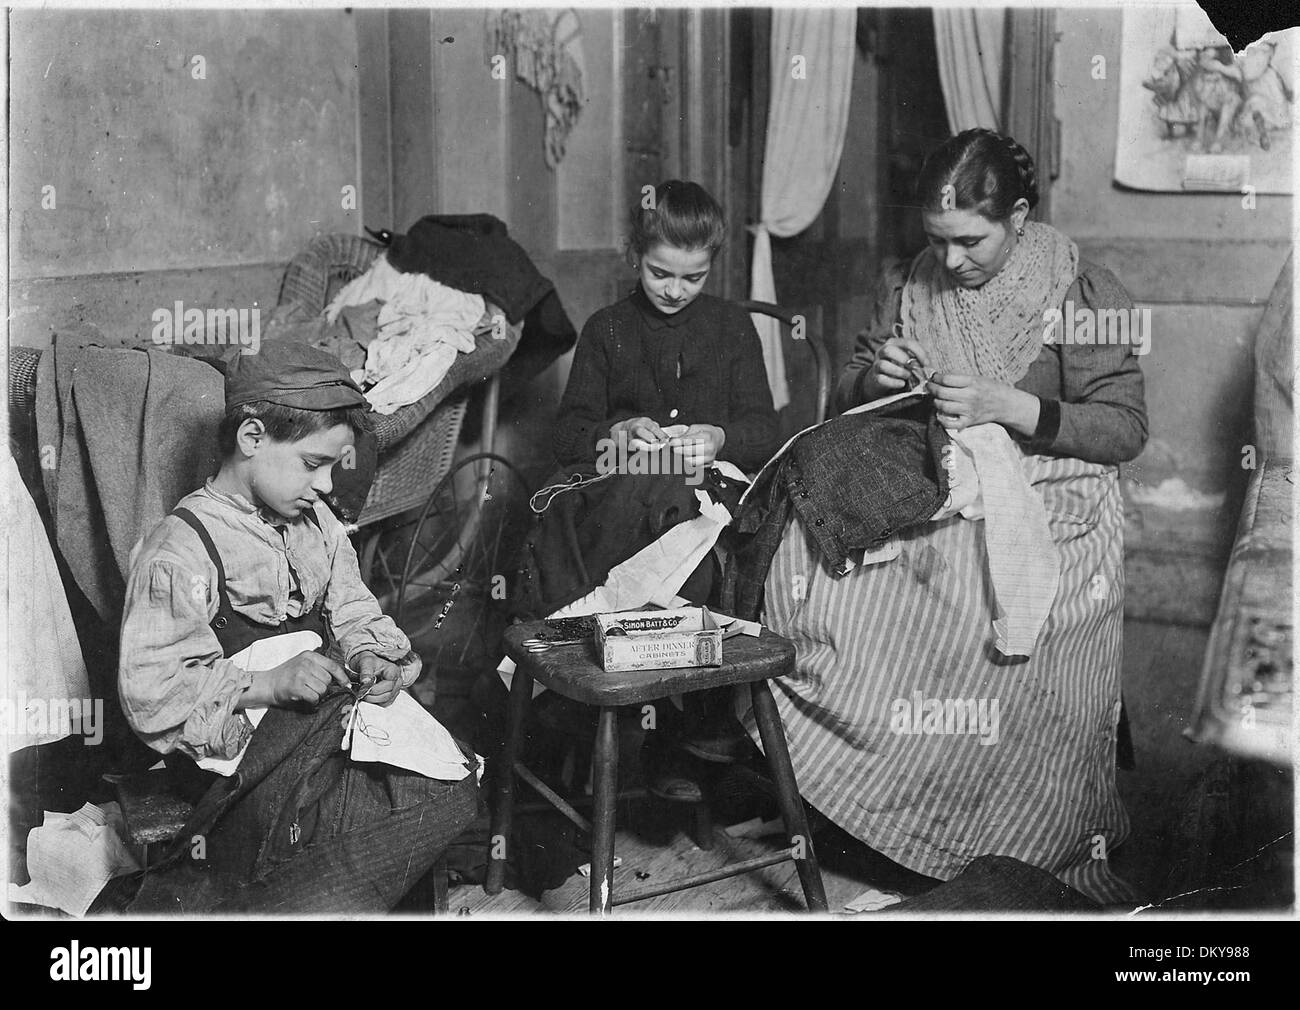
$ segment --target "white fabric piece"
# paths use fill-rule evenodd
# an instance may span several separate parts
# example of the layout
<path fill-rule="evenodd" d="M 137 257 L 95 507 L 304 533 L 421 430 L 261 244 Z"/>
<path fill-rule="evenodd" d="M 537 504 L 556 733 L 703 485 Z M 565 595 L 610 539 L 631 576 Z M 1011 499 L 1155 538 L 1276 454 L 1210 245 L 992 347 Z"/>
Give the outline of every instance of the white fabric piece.
<path fill-rule="evenodd" d="M 343 742 L 353 761 L 376 762 L 411 771 L 440 781 L 459 781 L 469 775 L 466 759 L 447 729 L 404 690 L 387 708 L 362 701 L 349 720 L 348 732 Z"/>
<path fill-rule="evenodd" d="M 807 229 L 821 211 L 837 172 L 847 129 L 855 54 L 856 11 L 851 6 L 824 11 L 780 6 L 773 11 L 770 57 L 771 90 L 763 167 L 760 223 L 754 228 L 755 240 L 751 274 L 751 299 L 775 303 L 776 295 L 769 236 L 790 237 Z M 761 341 L 774 407 L 779 410 L 790 402 L 778 321 L 756 314 L 752 317 Z"/>
<path fill-rule="evenodd" d="M 1030 656 L 1056 597 L 1060 578 L 1060 556 L 1053 540 L 1042 498 L 1029 484 L 1023 468 L 1024 455 L 1001 425 L 989 423 L 972 426 L 948 434 L 971 458 L 978 477 L 988 568 L 993 589 L 995 616 L 993 623 L 996 648 L 1005 656 Z"/>
<path fill-rule="evenodd" d="M 86 802 L 80 810 L 70 814 L 46 811 L 42 826 L 30 830 L 27 841 L 27 865 L 31 881 L 22 887 L 10 885 L 9 898 L 13 901 L 55 908 L 75 917 L 83 917 L 108 880 L 141 869 L 124 842 L 124 822 L 118 803 L 106 803 L 102 808 Z"/>
<path fill-rule="evenodd" d="M 459 353 L 472 353 L 476 347 L 473 331 L 486 313 L 486 303 L 481 295 L 462 292 L 442 284 L 422 273 L 400 273 L 382 256 L 367 271 L 344 287 L 326 309 L 327 322 L 334 322 L 343 308 L 378 300 L 383 303 L 377 322 L 377 335 L 367 348 L 366 366 L 357 381 L 374 384 L 365 394 L 375 412 L 389 415 L 402 406 L 418 401 L 441 382 Z"/>
<path fill-rule="evenodd" d="M 979 493 L 979 479 L 971 446 L 964 439 L 950 442 L 951 450 L 944 455 L 944 464 L 948 474 L 949 494 L 940 509 L 929 519 L 932 523 L 960 514 L 967 519 L 983 519 L 982 504 Z"/>
<path fill-rule="evenodd" d="M 715 544 L 721 532 L 732 520 L 732 513 L 724 506 L 714 503 L 706 491 L 696 490 L 701 514 L 674 526 L 648 546 L 610 570 L 604 583 L 585 596 L 568 604 L 547 617 L 556 618 L 633 610 L 652 604 L 667 608 L 690 605 L 676 594 Z M 717 460 L 713 465 L 728 479 L 744 482 L 748 479 L 733 463 Z M 498 665 L 497 672 L 508 689 L 511 685 L 516 664 L 507 657 Z M 533 697 L 540 695 L 546 689 L 534 682 Z"/>
<path fill-rule="evenodd" d="M 976 127 L 998 130 L 1001 119 L 1001 81 L 1006 15 L 1004 7 L 936 7 L 933 12 L 940 81 L 950 127 L 954 134 Z"/>
<path fill-rule="evenodd" d="M 307 630 L 271 636 L 254 642 L 229 659 L 241 670 L 262 671 L 274 668 L 303 652 L 316 651 L 323 643 L 321 637 L 315 632 Z M 202 769 L 227 777 L 233 775 L 242 761 L 248 747 L 248 743 L 232 758 L 203 757 L 195 763 Z M 255 730 L 267 712 L 266 708 L 246 709 L 243 713 Z"/>
<path fill-rule="evenodd" d="M 897 534 L 893 534 L 883 543 L 877 546 L 863 549 L 845 558 L 843 565 L 843 570 L 845 574 L 860 566 L 867 566 L 884 563 L 895 559 L 901 554 L 901 543 Z"/>
<path fill-rule="evenodd" d="M 340 742 L 354 761 L 380 762 L 446 781 L 458 781 L 468 775 L 465 758 L 448 731 L 413 698 L 403 690 L 389 707 L 383 707 L 362 702 L 358 713 L 350 718 L 346 732 L 340 726 Z M 258 640 L 230 659 L 243 670 L 264 670 L 272 668 L 303 652 L 318 649 L 323 642 L 314 631 L 301 631 Z M 234 775 L 248 750 L 246 745 L 235 757 L 228 759 L 204 758 L 196 762 L 201 768 L 225 776 Z M 254 728 L 259 725 L 267 709 L 248 709 L 245 714 Z M 353 732 L 359 719 L 363 732 Z"/>
<path fill-rule="evenodd" d="M 873 888 L 869 888 L 844 905 L 845 911 L 852 913 L 879 911 L 904 900 L 902 895 L 898 892 Z"/>
<path fill-rule="evenodd" d="M 12 457 L 5 452 L 3 502 L 5 519 L 7 607 L 6 619 L 0 630 L 0 653 L 8 670 L 4 702 L 8 709 L 0 729 L 5 735 L 9 752 L 58 740 L 78 731 L 89 736 L 102 731 L 102 699 L 98 700 L 101 718 L 94 726 L 95 709 L 80 645 L 45 527 Z"/>

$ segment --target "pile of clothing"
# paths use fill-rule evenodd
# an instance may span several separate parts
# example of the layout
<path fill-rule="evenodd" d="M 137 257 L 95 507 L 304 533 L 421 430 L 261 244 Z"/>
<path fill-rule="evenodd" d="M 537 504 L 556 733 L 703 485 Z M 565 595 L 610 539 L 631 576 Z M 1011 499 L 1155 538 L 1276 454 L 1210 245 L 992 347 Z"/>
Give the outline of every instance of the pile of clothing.
<path fill-rule="evenodd" d="M 577 333 L 564 311 L 552 282 L 541 274 L 501 221 L 490 215 L 448 215 L 423 217 L 404 235 L 371 232 L 389 248 L 370 268 L 339 291 L 322 316 L 307 316 L 301 306 L 291 303 L 278 308 L 266 336 L 304 340 L 337 356 L 353 374 L 376 413 L 388 415 L 438 389 L 460 357 L 498 344 L 510 359 L 508 371 L 529 377 L 572 347 Z"/>
<path fill-rule="evenodd" d="M 386 257 L 380 257 L 368 271 L 345 286 L 326 309 L 325 324 L 335 325 L 344 309 L 352 308 L 345 331 L 329 331 L 338 346 L 330 348 L 352 370 L 352 378 L 362 386 L 373 410 L 388 415 L 400 407 L 417 401 L 441 383 L 459 353 L 471 353 L 476 349 L 475 334 L 492 329 L 494 314 L 503 337 L 505 332 L 504 314 L 500 310 L 490 311 L 483 296 L 456 290 L 419 273 L 402 273 L 393 268 Z M 353 367 L 358 347 L 365 352 L 364 367 Z"/>

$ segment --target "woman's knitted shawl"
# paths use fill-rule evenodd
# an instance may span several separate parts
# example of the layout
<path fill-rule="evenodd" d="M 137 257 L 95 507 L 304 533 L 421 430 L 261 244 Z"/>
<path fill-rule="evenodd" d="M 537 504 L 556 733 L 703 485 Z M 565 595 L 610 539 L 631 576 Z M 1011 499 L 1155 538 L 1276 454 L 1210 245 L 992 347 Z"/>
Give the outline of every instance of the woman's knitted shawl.
<path fill-rule="evenodd" d="M 917 256 L 902 294 L 901 315 L 903 335 L 914 339 L 927 349 L 931 366 L 941 373 L 976 374 L 1012 385 L 1021 379 L 1041 351 L 1048 324 L 1048 310 L 1059 308 L 1078 271 L 1079 256 L 1076 244 L 1051 226 L 1029 221 L 1024 226 L 1025 233 L 1000 271 L 979 288 L 967 289 L 951 279 L 932 247 Z"/>

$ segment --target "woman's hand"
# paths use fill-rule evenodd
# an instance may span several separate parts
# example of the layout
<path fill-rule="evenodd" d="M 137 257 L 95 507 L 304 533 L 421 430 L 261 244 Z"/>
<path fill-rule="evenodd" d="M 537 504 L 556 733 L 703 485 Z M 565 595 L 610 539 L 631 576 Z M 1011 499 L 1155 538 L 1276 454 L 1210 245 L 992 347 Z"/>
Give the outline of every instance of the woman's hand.
<path fill-rule="evenodd" d="M 623 436 L 629 441 L 638 440 L 653 445 L 668 442 L 669 437 L 658 423 L 649 417 L 636 417 L 614 424 L 610 429 L 610 436 L 617 444 Z"/>
<path fill-rule="evenodd" d="M 725 431 L 718 426 L 705 424 L 694 424 L 687 427 L 686 432 L 672 438 L 669 444 L 673 452 L 679 454 L 688 467 L 706 466 L 714 462 L 725 443 Z"/>
<path fill-rule="evenodd" d="M 983 423 L 998 423 L 1025 436 L 1031 436 L 1037 427 L 1039 408 L 1037 397 L 1006 384 L 980 376 L 945 373 L 935 375 L 927 386 L 935 398 L 935 406 L 939 422 L 946 430 L 955 431 Z"/>
<path fill-rule="evenodd" d="M 872 364 L 869 374 L 869 381 L 874 387 L 867 392 L 874 394 L 868 399 L 874 399 L 881 395 L 901 391 L 913 383 L 914 375 L 909 365 L 915 363 L 928 372 L 929 364 L 926 352 L 920 344 L 909 338 L 893 337 L 886 341 L 879 350 Z"/>
<path fill-rule="evenodd" d="M 370 652 L 361 653 L 357 661 L 357 666 L 361 674 L 361 685 L 374 684 L 365 697 L 364 701 L 383 707 L 391 705 L 402 688 L 401 681 L 402 671 L 400 665 Z"/>

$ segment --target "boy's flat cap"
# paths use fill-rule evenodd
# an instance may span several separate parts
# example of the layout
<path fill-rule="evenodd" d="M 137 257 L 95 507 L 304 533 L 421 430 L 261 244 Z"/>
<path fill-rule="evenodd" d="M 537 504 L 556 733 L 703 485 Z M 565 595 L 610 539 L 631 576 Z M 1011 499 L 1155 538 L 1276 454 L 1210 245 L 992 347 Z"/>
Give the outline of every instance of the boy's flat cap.
<path fill-rule="evenodd" d="M 306 410 L 325 410 L 368 406 L 368 402 L 341 362 L 328 353 L 296 341 L 265 341 L 255 354 L 239 353 L 226 366 L 225 397 L 227 407 L 255 401 L 265 401 Z"/>

